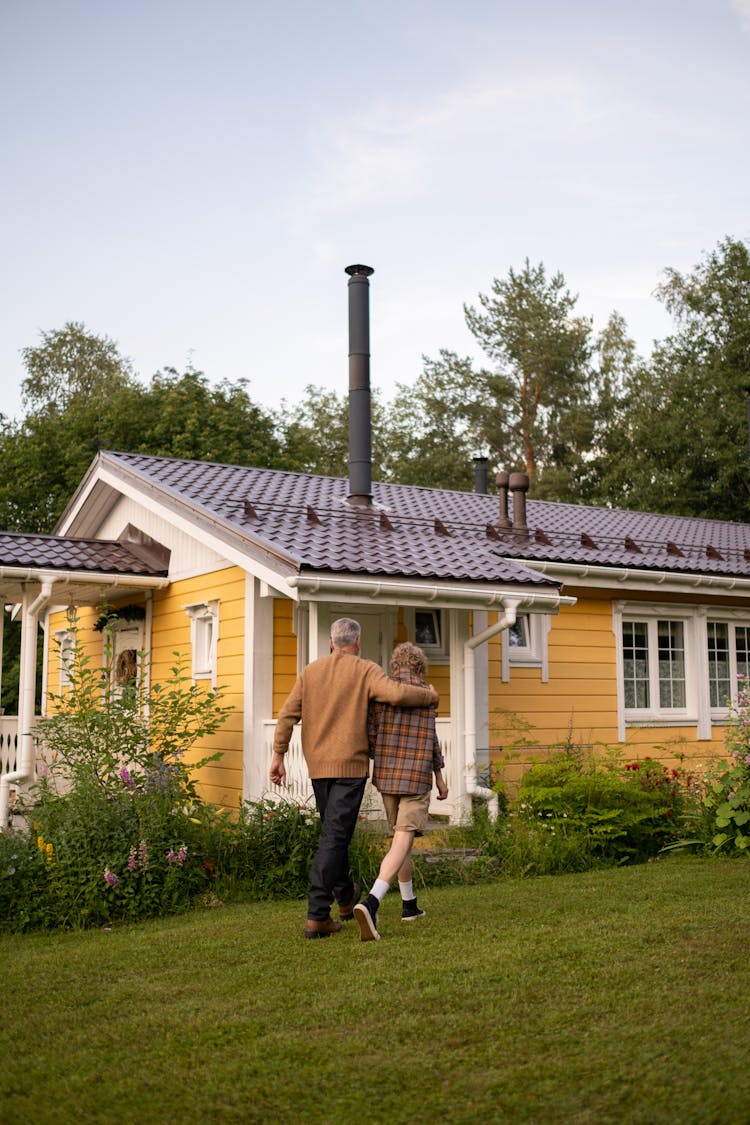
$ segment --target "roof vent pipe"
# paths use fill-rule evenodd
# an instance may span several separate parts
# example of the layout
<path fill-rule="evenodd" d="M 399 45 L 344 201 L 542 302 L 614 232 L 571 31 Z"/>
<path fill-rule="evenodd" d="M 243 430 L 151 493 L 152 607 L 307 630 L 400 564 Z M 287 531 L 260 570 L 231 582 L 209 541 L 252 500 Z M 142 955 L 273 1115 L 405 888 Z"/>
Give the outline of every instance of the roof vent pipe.
<path fill-rule="evenodd" d="M 477 456 L 473 458 L 474 480 L 474 492 L 480 494 L 487 494 L 488 490 L 488 458 L 484 456 Z"/>
<path fill-rule="evenodd" d="M 369 278 L 374 272 L 373 268 L 359 264 L 347 266 L 345 272 L 349 275 L 348 290 L 349 332 L 349 493 L 347 499 L 350 504 L 364 507 L 372 505 L 371 479 L 371 414 L 370 381 L 369 306 Z"/>
<path fill-rule="evenodd" d="M 501 528 L 510 528 L 512 524 L 508 514 L 508 495 L 509 475 L 507 471 L 501 470 L 496 475 L 496 481 L 500 503 L 500 507 L 498 525 Z"/>
<path fill-rule="evenodd" d="M 522 533 L 527 533 L 526 493 L 529 488 L 529 476 L 523 472 L 515 472 L 510 475 L 509 486 L 513 499 L 513 530 Z"/>

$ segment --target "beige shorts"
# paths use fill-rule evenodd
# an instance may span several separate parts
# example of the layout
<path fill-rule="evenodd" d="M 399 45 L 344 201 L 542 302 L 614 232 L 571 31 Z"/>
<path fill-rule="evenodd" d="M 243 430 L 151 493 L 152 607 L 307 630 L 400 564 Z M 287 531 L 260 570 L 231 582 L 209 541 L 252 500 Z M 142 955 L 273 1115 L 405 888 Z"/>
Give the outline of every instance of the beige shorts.
<path fill-rule="evenodd" d="M 381 794 L 389 826 L 391 832 L 398 830 L 419 832 L 423 831 L 427 823 L 431 794 L 429 790 L 423 794 L 411 795 Z"/>

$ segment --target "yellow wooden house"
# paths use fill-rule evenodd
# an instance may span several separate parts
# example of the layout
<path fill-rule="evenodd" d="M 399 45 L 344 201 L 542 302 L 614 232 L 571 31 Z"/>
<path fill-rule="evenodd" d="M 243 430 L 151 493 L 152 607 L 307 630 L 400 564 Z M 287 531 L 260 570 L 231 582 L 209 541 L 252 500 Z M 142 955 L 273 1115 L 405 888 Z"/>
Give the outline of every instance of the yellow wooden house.
<path fill-rule="evenodd" d="M 369 266 L 352 265 L 349 274 L 349 477 L 338 478 L 110 451 L 99 452 L 50 537 L 0 533 L 0 595 L 22 619 L 19 717 L 0 717 L 0 825 L 7 824 L 12 793 L 33 779 L 37 624 L 42 623 L 46 637 L 43 697 L 64 685 L 70 645 L 80 644 L 103 659 L 103 637 L 96 627 L 105 606 L 119 611 L 114 637 L 116 673 L 141 658 L 154 683 L 167 679 L 176 651 L 187 659 L 193 679 L 224 688 L 232 716 L 202 751 L 222 751 L 220 760 L 203 768 L 199 782 L 206 799 L 227 807 L 270 796 L 307 800 L 311 794 L 297 734 L 286 762 L 290 783 L 285 795 L 269 786 L 268 775 L 276 714 L 303 666 L 327 650 L 330 625 L 337 616 L 355 616 L 363 625 L 363 654 L 387 668 L 393 644 L 408 638 L 424 647 L 441 698 L 438 723 L 451 797 L 433 811 L 465 821 L 477 799 L 498 807 L 488 774 L 511 788 L 528 765 L 561 744 L 619 747 L 628 758 L 652 756 L 673 765 L 684 759 L 697 766 L 723 754 L 726 725 L 741 677 L 750 673 L 750 525 L 530 500 L 524 473 L 498 473 L 496 494 L 481 484 L 471 493 L 372 482 L 370 473 Z"/>
<path fill-rule="evenodd" d="M 469 816 L 474 799 L 494 800 L 484 769 L 513 786 L 523 768 L 560 743 L 619 746 L 626 756 L 703 763 L 722 754 L 726 722 L 739 677 L 750 672 L 750 526 L 528 500 L 525 475 L 499 473 L 497 493 L 466 493 L 371 482 L 369 503 L 352 502 L 352 480 L 114 452 L 97 456 L 51 536 L 0 535 L 0 590 L 24 619 L 20 717 L 1 720 L 16 725 L 17 743 L 6 739 L 0 785 L 0 813 L 7 819 L 10 794 L 33 776 L 34 642 L 38 621 L 46 633 L 45 690 L 58 691 L 64 678 L 66 638 L 101 654 L 104 639 L 96 626 L 104 605 L 123 610 L 114 633 L 117 659 L 145 653 L 153 681 L 165 678 L 177 652 L 186 656 L 193 678 L 224 687 L 233 714 L 204 750 L 221 750 L 220 760 L 205 767 L 199 782 L 205 798 L 228 807 L 274 794 L 306 801 L 310 791 L 297 737 L 290 753 L 290 789 L 282 795 L 267 782 L 275 715 L 303 665 L 327 650 L 330 622 L 338 616 L 355 616 L 363 625 L 364 655 L 386 667 L 393 644 L 405 638 L 423 645 L 430 661 L 429 677 L 440 692 L 439 731 L 446 755 L 451 801 L 434 809 L 458 821 Z"/>

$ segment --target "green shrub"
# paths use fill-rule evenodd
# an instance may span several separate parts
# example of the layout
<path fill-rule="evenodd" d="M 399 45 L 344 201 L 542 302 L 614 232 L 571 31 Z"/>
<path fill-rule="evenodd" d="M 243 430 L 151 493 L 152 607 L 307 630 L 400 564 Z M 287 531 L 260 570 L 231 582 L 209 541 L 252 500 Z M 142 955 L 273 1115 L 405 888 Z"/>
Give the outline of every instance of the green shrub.
<path fill-rule="evenodd" d="M 703 802 L 708 818 L 709 834 L 714 848 L 738 853 L 749 854 L 750 846 L 750 681 L 743 677 L 740 686 L 737 706 L 732 712 L 726 738 L 726 744 L 729 757 L 728 762 L 713 764 L 708 771 Z"/>
<path fill-rule="evenodd" d="M 630 762 L 623 766 L 611 754 L 604 758 L 565 749 L 531 768 L 522 780 L 519 791 L 518 816 L 568 840 L 578 839 L 579 849 L 601 860 L 618 863 L 641 862 L 656 855 L 661 849 L 679 838 L 682 818 L 690 802 L 689 779 L 683 770 L 670 770 L 651 758 Z"/>
<path fill-rule="evenodd" d="M 191 772 L 219 754 L 189 766 L 184 759 L 195 743 L 215 732 L 231 710 L 221 704 L 221 692 L 200 690 L 185 672 L 179 654 L 166 682 L 146 689 L 144 668 L 132 685 L 114 690 L 108 668 L 93 667 L 88 657 L 77 651 L 70 668 L 70 687 L 52 698 L 55 713 L 38 721 L 33 734 L 41 749 L 40 777 L 22 811 L 28 831 L 0 836 L 0 928 L 16 931 L 35 928 L 65 928 L 103 924 L 119 919 L 134 919 L 181 910 L 209 883 L 211 873 L 202 854 L 196 811 L 201 807 Z M 104 648 L 111 653 L 111 635 Z"/>

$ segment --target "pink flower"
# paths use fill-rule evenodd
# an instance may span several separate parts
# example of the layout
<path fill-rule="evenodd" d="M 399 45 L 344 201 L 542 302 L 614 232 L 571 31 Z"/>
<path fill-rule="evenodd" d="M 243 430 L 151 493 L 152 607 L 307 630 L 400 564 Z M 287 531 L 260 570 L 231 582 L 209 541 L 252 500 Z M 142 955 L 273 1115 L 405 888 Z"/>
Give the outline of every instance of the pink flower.
<path fill-rule="evenodd" d="M 119 884 L 119 878 L 116 874 L 112 872 L 106 867 L 104 873 L 104 878 L 108 885 L 114 888 Z"/>

